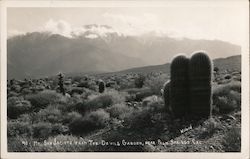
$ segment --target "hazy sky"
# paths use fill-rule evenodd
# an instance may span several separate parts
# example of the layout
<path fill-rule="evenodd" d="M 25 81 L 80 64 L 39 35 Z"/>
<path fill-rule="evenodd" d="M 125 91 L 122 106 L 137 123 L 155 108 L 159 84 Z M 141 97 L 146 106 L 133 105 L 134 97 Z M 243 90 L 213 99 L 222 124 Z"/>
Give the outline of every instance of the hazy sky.
<path fill-rule="evenodd" d="M 49 31 L 70 37 L 72 32 L 77 34 L 85 31 L 82 26 L 89 24 L 108 25 L 112 27 L 112 29 L 106 28 L 95 28 L 95 31 L 101 34 L 105 35 L 105 33 L 115 31 L 121 34 L 130 35 L 138 35 L 154 31 L 159 36 L 166 35 L 179 38 L 184 37 L 196 39 L 218 39 L 241 45 L 246 34 L 246 29 L 244 24 L 246 24 L 246 13 L 247 6 L 243 7 L 241 5 L 227 4 L 225 5 L 216 5 L 186 6 L 153 7 L 147 8 L 136 7 L 130 8 L 67 8 L 8 8 L 7 16 L 8 36 L 35 31 Z"/>

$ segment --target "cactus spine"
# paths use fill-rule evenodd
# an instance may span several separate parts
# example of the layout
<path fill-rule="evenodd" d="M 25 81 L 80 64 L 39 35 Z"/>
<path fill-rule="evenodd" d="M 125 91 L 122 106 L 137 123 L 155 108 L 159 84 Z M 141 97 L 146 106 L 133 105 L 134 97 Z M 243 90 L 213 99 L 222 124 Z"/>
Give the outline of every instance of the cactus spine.
<path fill-rule="evenodd" d="M 188 83 L 189 85 L 188 77 L 188 73 L 189 59 L 184 55 L 180 55 L 176 57 L 175 57 L 172 62 L 170 68 L 171 78 L 170 76 L 171 81 L 170 90 L 171 90 L 170 94 L 171 102 L 171 106 L 173 113 L 175 117 L 182 117 L 188 113 L 189 107 L 188 90 L 189 92 Z"/>
<path fill-rule="evenodd" d="M 191 57 L 189 65 L 189 84 L 190 92 L 189 90 L 190 103 L 190 107 L 192 114 L 193 117 L 198 117 L 196 118 L 203 117 L 208 117 L 210 114 L 212 101 L 211 100 L 211 95 L 212 69 L 212 63 L 209 57 L 206 53 L 202 52 L 197 52 Z"/>
<path fill-rule="evenodd" d="M 98 86 L 99 84 L 99 93 L 103 93 L 105 90 L 105 85 L 104 81 L 100 80 Z"/>
<path fill-rule="evenodd" d="M 59 82 L 58 80 L 59 91 L 64 95 L 67 94 L 65 92 L 64 83 L 63 74 L 61 73 L 58 74 L 58 78 Z"/>

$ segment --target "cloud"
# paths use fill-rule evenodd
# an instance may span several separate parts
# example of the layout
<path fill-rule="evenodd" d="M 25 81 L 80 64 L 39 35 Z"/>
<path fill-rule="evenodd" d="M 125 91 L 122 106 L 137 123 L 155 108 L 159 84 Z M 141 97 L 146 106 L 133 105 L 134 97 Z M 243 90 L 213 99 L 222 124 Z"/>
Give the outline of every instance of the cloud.
<path fill-rule="evenodd" d="M 68 22 L 61 20 L 56 21 L 52 19 L 50 19 L 41 30 L 43 31 L 47 31 L 52 33 L 54 34 L 58 34 L 68 37 L 72 37 L 71 32 L 72 34 L 72 28 L 70 24 Z"/>
<path fill-rule="evenodd" d="M 39 29 L 41 31 L 50 32 L 54 34 L 58 34 L 62 35 L 66 37 L 72 38 L 72 37 L 81 35 L 86 33 L 86 38 L 94 38 L 99 37 L 97 36 L 105 37 L 110 33 L 118 33 L 113 28 L 105 25 L 101 25 L 93 24 L 81 26 L 73 26 L 71 25 L 67 22 L 63 20 L 60 20 L 56 21 L 52 19 L 50 19 L 43 27 Z"/>
<path fill-rule="evenodd" d="M 85 37 L 90 39 L 94 39 L 98 37 L 98 35 L 94 34 L 88 34 L 90 35 L 86 35 Z"/>
<path fill-rule="evenodd" d="M 160 36 L 161 35 L 165 33 L 164 28 L 162 28 L 161 22 L 159 18 L 159 17 L 154 14 L 148 13 L 144 13 L 138 16 L 132 16 L 121 14 L 116 14 L 106 13 L 102 15 L 105 18 L 110 21 L 112 21 L 113 26 L 116 30 L 122 34 L 127 35 L 139 35 L 144 34 L 149 32 L 153 32 Z"/>
<path fill-rule="evenodd" d="M 89 25 L 86 30 L 89 32 L 94 33 L 92 34 L 96 34 L 102 37 L 106 37 L 108 34 L 113 33 L 117 33 L 117 31 L 116 31 L 111 27 L 103 25 L 98 25 L 94 24 L 96 25 L 92 24 L 94 25 Z"/>

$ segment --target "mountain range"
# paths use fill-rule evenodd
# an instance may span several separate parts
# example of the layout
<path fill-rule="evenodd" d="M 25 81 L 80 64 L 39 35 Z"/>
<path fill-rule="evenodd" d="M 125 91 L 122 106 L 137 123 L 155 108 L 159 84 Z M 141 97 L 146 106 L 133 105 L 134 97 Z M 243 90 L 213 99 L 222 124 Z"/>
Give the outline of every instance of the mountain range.
<path fill-rule="evenodd" d="M 232 56 L 224 58 L 218 58 L 213 60 L 213 65 L 214 67 L 218 67 L 220 71 L 230 70 L 234 70 L 241 71 L 241 55 L 234 55 L 236 56 Z M 170 72 L 170 63 L 165 63 L 167 64 L 157 65 L 149 66 L 133 68 L 125 70 L 120 71 L 118 72 L 114 72 L 117 74 L 136 73 L 144 73 L 157 72 L 161 72 L 169 74 Z"/>
<path fill-rule="evenodd" d="M 11 37 L 7 40 L 7 56 L 8 78 L 35 78 L 54 75 L 59 72 L 70 73 L 100 73 L 120 71 L 142 66 L 166 64 L 171 61 L 174 56 L 179 53 L 185 53 L 189 55 L 193 52 L 199 50 L 203 50 L 207 51 L 212 59 L 231 56 L 241 54 L 241 50 L 240 46 L 226 42 L 217 40 L 196 40 L 184 38 L 180 39 L 173 38 L 166 36 L 157 36 L 153 33 L 150 33 L 139 36 L 126 36 L 110 31 L 107 33 L 101 35 L 93 31 L 92 27 L 105 27 L 108 29 L 112 29 L 112 27 L 106 26 L 89 25 L 85 27 L 85 32 L 71 37 L 66 37 L 61 35 L 48 32 L 33 32 Z"/>

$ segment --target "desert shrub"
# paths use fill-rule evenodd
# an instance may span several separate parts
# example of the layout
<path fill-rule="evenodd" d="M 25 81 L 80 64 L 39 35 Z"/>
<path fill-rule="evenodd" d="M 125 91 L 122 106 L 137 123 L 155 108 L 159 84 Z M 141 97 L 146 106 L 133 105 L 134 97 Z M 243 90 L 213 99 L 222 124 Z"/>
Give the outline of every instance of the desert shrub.
<path fill-rule="evenodd" d="M 16 97 L 10 97 L 9 99 L 8 97 L 7 104 L 7 114 L 9 118 L 14 119 L 15 119 L 20 115 L 24 113 L 28 113 L 31 109 L 32 106 L 31 105 L 29 101 L 22 99 L 24 98 Z"/>
<path fill-rule="evenodd" d="M 152 116 L 151 112 L 147 109 L 135 109 L 130 115 L 125 117 L 124 119 L 126 127 L 133 128 L 131 129 L 136 129 L 140 131 L 145 128 L 148 127 L 152 126 Z"/>
<path fill-rule="evenodd" d="M 218 130 L 222 127 L 222 126 L 219 121 L 213 118 L 209 118 L 208 120 L 204 121 L 204 122 L 200 128 L 201 128 L 200 132 L 198 136 L 198 138 L 202 139 L 209 138 Z"/>
<path fill-rule="evenodd" d="M 135 100 L 138 101 L 142 101 L 143 98 L 148 97 L 154 94 L 154 92 L 152 92 L 152 90 L 147 89 L 149 90 L 145 89 L 144 91 L 136 93 L 135 96 Z"/>
<path fill-rule="evenodd" d="M 142 88 L 144 84 L 145 78 L 145 76 L 141 75 L 137 75 L 139 76 L 135 78 L 135 86 L 138 88 Z"/>
<path fill-rule="evenodd" d="M 133 109 L 132 113 L 128 114 L 125 118 L 124 116 L 124 123 L 123 125 L 129 128 L 134 130 L 135 129 L 138 131 L 143 131 L 143 133 L 153 134 L 152 133 L 152 131 L 157 131 L 154 133 L 157 133 L 162 130 L 163 130 L 164 126 L 163 125 L 166 121 L 167 118 L 169 118 L 169 114 L 168 116 L 164 111 L 164 106 L 163 101 L 162 99 L 158 97 L 156 100 L 153 100 L 145 105 L 139 105 L 135 108 Z M 150 131 L 147 130 L 151 129 L 150 130 Z"/>
<path fill-rule="evenodd" d="M 82 87 L 87 88 L 91 90 L 96 90 L 97 88 L 95 81 L 89 80 L 85 81 L 81 81 L 77 86 L 78 87 Z"/>
<path fill-rule="evenodd" d="M 87 111 L 87 107 L 85 105 L 85 101 L 81 101 L 83 102 L 79 102 L 71 106 L 70 111 L 75 111 L 80 113 L 83 114 Z"/>
<path fill-rule="evenodd" d="M 70 123 L 72 121 L 83 118 L 81 114 L 77 112 L 74 111 L 72 112 L 67 113 L 64 117 L 64 123 Z"/>
<path fill-rule="evenodd" d="M 19 94 L 13 91 L 9 91 L 7 94 L 7 98 L 14 97 L 20 96 L 19 95 Z"/>
<path fill-rule="evenodd" d="M 72 87 L 69 91 L 70 96 L 71 95 L 76 94 L 82 94 L 84 91 L 84 89 L 80 87 Z"/>
<path fill-rule="evenodd" d="M 132 113 L 134 109 L 131 107 L 129 107 L 123 103 L 117 103 L 119 104 L 112 105 L 112 106 L 107 108 L 107 112 L 111 113 L 110 114 L 110 117 L 114 118 L 123 119 Z"/>
<path fill-rule="evenodd" d="M 241 102 L 241 86 L 240 82 L 232 82 L 224 85 L 220 85 L 216 86 L 213 90 L 213 103 L 220 113 L 227 113 L 234 110 L 238 108 L 240 108 Z"/>
<path fill-rule="evenodd" d="M 21 91 L 21 93 L 25 95 L 30 94 L 33 92 L 28 88 L 23 88 Z"/>
<path fill-rule="evenodd" d="M 240 152 L 241 150 L 241 129 L 236 127 L 232 127 L 228 132 L 227 131 L 224 137 L 223 136 L 222 145 L 223 145 L 226 152 Z"/>
<path fill-rule="evenodd" d="M 102 109 L 98 109 L 98 110 L 91 112 L 85 116 L 84 117 L 85 120 L 94 121 L 96 126 L 99 127 L 103 127 L 105 126 L 107 121 L 109 121 L 110 117 L 109 113 L 106 112 L 106 111 Z"/>
<path fill-rule="evenodd" d="M 149 78 L 145 80 L 145 86 L 149 87 L 153 93 L 153 94 L 160 95 L 161 92 L 160 91 L 162 88 L 165 82 L 169 79 L 167 75 L 166 74 L 162 74 L 158 76 L 152 76 Z"/>
<path fill-rule="evenodd" d="M 39 139 L 39 140 L 43 140 L 47 138 L 52 135 L 52 124 L 47 122 L 38 122 L 40 123 L 36 123 L 32 125 L 33 135 L 33 137 Z"/>
<path fill-rule="evenodd" d="M 231 92 L 230 90 L 228 97 L 229 95 L 229 99 L 231 99 L 235 100 L 238 106 L 240 106 L 241 102 L 241 93 L 240 93 L 236 91 L 231 90 Z"/>
<path fill-rule="evenodd" d="M 127 92 L 129 94 L 136 94 L 137 93 L 147 91 L 151 89 L 148 88 L 131 88 L 127 89 L 124 89 L 123 92 Z"/>
<path fill-rule="evenodd" d="M 83 87 L 88 88 L 89 86 L 89 85 L 88 81 L 84 81 L 80 82 L 77 86 L 78 87 Z"/>
<path fill-rule="evenodd" d="M 51 133 L 53 136 L 56 135 L 61 134 L 65 134 L 69 132 L 69 130 L 68 126 L 66 126 L 60 123 L 54 123 L 56 124 L 52 124 L 52 129 Z"/>
<path fill-rule="evenodd" d="M 86 102 L 86 106 L 88 110 L 95 110 L 99 108 L 105 108 L 114 104 L 125 102 L 125 98 L 126 94 L 124 93 L 119 92 L 114 90 L 110 90 L 98 95 L 89 96 L 89 100 Z"/>
<path fill-rule="evenodd" d="M 29 123 L 33 121 L 32 120 L 30 116 L 30 114 L 23 114 L 21 115 L 15 120 L 21 122 L 25 122 Z"/>
<path fill-rule="evenodd" d="M 21 87 L 18 85 L 13 85 L 9 88 L 11 88 L 11 91 L 17 92 L 17 93 L 21 91 Z"/>
<path fill-rule="evenodd" d="M 236 109 L 237 107 L 237 102 L 235 100 L 231 100 L 231 99 L 225 96 L 221 96 L 223 97 L 218 97 L 216 101 L 216 105 L 219 109 L 219 112 L 222 113 L 227 113 Z"/>
<path fill-rule="evenodd" d="M 91 112 L 82 118 L 77 118 L 72 121 L 69 125 L 69 127 L 70 131 L 74 134 L 79 135 L 83 133 L 87 133 L 96 129 L 102 128 L 106 126 L 108 121 L 109 121 L 110 117 L 110 116 L 107 112 L 102 109 L 98 109 L 98 110 Z"/>
<path fill-rule="evenodd" d="M 86 100 L 84 96 L 82 95 L 76 94 L 75 93 L 72 97 L 68 98 L 66 103 L 58 104 L 53 104 L 58 106 L 56 107 L 61 110 L 64 114 L 65 113 L 73 111 L 85 112 L 85 107 L 84 109 L 85 104 L 85 100 Z M 82 106 L 84 107 L 81 107 Z"/>
<path fill-rule="evenodd" d="M 58 123 L 62 122 L 63 116 L 62 117 L 62 113 L 58 108 L 51 106 L 46 107 L 48 108 L 42 109 L 38 112 L 36 113 L 36 117 L 37 121 L 44 122 L 54 123 Z"/>
<path fill-rule="evenodd" d="M 7 135 L 8 137 L 23 136 L 31 136 L 32 132 L 32 130 L 29 123 L 27 122 L 13 121 L 9 121 L 7 124 Z"/>
<path fill-rule="evenodd" d="M 241 82 L 238 82 L 234 81 L 236 82 L 231 82 L 227 84 L 223 85 L 218 85 L 214 87 L 216 88 L 213 88 L 213 95 L 219 96 L 223 96 L 228 94 L 231 90 L 236 91 L 236 92 L 241 93 Z"/>
<path fill-rule="evenodd" d="M 54 92 L 56 91 L 51 91 L 48 90 L 44 91 L 43 91 L 37 94 L 29 95 L 26 97 L 31 103 L 35 110 L 38 110 L 44 108 L 50 104 L 54 104 L 58 103 L 63 102 L 64 98 L 61 94 Z"/>

